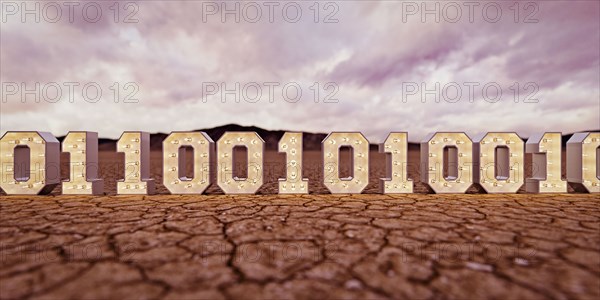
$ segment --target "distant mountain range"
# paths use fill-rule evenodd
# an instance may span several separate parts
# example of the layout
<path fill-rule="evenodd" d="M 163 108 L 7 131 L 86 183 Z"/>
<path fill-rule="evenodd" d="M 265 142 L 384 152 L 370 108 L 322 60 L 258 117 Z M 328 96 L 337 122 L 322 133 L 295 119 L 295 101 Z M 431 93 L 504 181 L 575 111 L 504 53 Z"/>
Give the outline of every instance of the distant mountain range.
<path fill-rule="evenodd" d="M 197 132 L 204 132 L 211 137 L 212 140 L 216 142 L 226 131 L 257 132 L 265 142 L 265 146 L 267 150 L 272 150 L 276 151 L 278 147 L 278 142 L 286 131 L 287 130 L 268 130 L 254 126 L 244 126 L 236 124 L 229 124 L 225 125 L 206 129 L 191 130 Z M 303 132 L 303 145 L 305 150 L 320 150 L 322 140 L 328 135 L 324 133 L 311 133 Z M 151 150 L 156 151 L 162 150 L 162 141 L 169 135 L 165 133 L 152 133 L 150 136 L 150 144 Z M 116 139 L 98 138 L 99 151 L 116 151 Z M 62 137 L 58 137 L 58 140 L 62 142 L 64 136 Z"/>
<path fill-rule="evenodd" d="M 278 143 L 285 132 L 290 130 L 268 130 L 254 126 L 244 126 L 236 124 L 229 124 L 212 128 L 192 130 L 196 132 L 204 132 L 212 138 L 216 142 L 226 131 L 257 132 L 265 142 L 265 146 L 266 150 L 276 151 L 278 148 Z M 321 143 L 327 135 L 326 133 L 315 133 L 303 132 L 303 148 L 308 151 L 321 150 Z M 169 135 L 165 133 L 152 133 L 150 140 L 151 150 L 156 151 L 162 150 L 162 142 Z M 116 139 L 99 138 L 99 151 L 116 151 Z M 573 134 L 564 134 L 562 141 L 564 147 Z M 419 150 L 419 144 L 417 143 L 409 143 L 409 150 Z M 370 144 L 371 150 L 377 150 L 377 144 Z M 62 142 L 64 136 L 56 138 Z M 600 130 L 591 130 L 588 132 L 597 132 Z"/>

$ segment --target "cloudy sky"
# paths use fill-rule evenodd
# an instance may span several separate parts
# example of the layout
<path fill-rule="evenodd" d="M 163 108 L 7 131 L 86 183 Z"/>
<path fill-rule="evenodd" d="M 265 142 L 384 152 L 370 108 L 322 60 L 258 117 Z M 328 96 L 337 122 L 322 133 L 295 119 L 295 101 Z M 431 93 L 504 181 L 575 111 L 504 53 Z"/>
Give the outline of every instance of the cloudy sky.
<path fill-rule="evenodd" d="M 478 2 L 339 1 L 252 2 L 210 2 L 194 1 L 93 2 L 70 6 L 62 2 L 2 2 L 0 56 L 2 91 L 0 131 L 25 130 L 49 131 L 58 136 L 73 130 L 97 131 L 101 137 L 117 138 L 124 130 L 142 130 L 151 132 L 198 129 L 233 123 L 267 128 L 319 132 L 342 131 L 362 131 L 371 142 L 381 142 L 390 131 L 408 131 L 411 141 L 418 141 L 431 131 L 464 131 L 471 134 L 487 131 L 515 131 L 525 137 L 535 132 L 552 131 L 570 132 L 600 128 L 600 1 Z M 38 11 L 24 15 L 24 9 Z"/>

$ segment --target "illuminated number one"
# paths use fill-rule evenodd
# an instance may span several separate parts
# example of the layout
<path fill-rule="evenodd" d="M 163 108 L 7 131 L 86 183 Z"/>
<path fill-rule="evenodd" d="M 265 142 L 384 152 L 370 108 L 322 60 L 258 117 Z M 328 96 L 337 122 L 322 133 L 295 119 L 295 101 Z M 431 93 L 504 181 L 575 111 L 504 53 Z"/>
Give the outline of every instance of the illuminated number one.
<path fill-rule="evenodd" d="M 421 181 L 429 186 L 436 193 L 465 193 L 472 184 L 473 152 L 473 142 L 465 133 L 459 132 L 439 132 L 435 133 L 430 133 L 421 143 Z"/>
<path fill-rule="evenodd" d="M 286 178 L 279 178 L 279 194 L 308 194 L 308 179 L 302 177 L 302 162 L 303 148 L 302 133 L 285 132 L 280 141 L 279 142 L 279 152 L 283 152 L 286 153 Z"/>
<path fill-rule="evenodd" d="M 475 182 L 479 183 L 487 193 L 516 193 L 520 187 L 524 184 L 524 143 L 520 137 L 515 133 L 497 132 L 490 132 L 475 138 L 474 151 L 474 164 L 480 169 L 474 173 Z"/>
<path fill-rule="evenodd" d="M 163 183 L 168 190 L 173 194 L 202 194 L 211 183 L 211 164 L 211 159 L 214 159 L 214 143 L 210 137 L 203 132 L 172 132 L 163 142 Z M 186 159 L 185 150 L 186 145 L 194 149 L 194 157 L 193 161 L 194 167 L 194 173 L 193 178 L 189 178 L 185 177 L 185 172 Z"/>
<path fill-rule="evenodd" d="M 45 132 L 20 132 L 8 131 L 0 140 L 0 161 L 2 169 L 1 172 L 0 187 L 9 195 L 16 195 L 21 194 L 25 195 L 46 194 L 51 192 L 60 181 L 60 146 L 59 142 L 51 133 Z"/>
<path fill-rule="evenodd" d="M 117 182 L 117 194 L 154 194 L 155 184 L 154 180 L 150 178 L 149 170 L 150 166 L 150 135 L 146 132 L 124 132 L 119 139 L 117 143 L 117 151 L 125 154 L 125 179 Z"/>
<path fill-rule="evenodd" d="M 567 182 L 561 179 L 562 157 L 561 133 L 544 133 L 542 134 L 534 134 L 526 141 L 526 153 L 530 153 L 532 156 L 531 166 L 533 177 L 525 180 L 526 192 L 537 193 L 567 193 Z"/>
<path fill-rule="evenodd" d="M 255 132 L 227 132 L 217 141 L 217 185 L 227 194 L 254 194 L 263 184 L 263 164 L 264 142 L 260 136 Z M 247 148 L 248 162 L 248 178 L 243 178 L 233 177 L 233 170 L 234 166 L 233 157 L 233 149 L 237 146 L 242 146 Z"/>
<path fill-rule="evenodd" d="M 576 183 L 581 185 L 590 193 L 600 193 L 600 132 L 593 133 L 586 132 L 582 133 L 576 133 L 567 141 L 567 182 Z"/>
<path fill-rule="evenodd" d="M 62 151 L 70 154 L 70 179 L 62 182 L 62 194 L 78 194 L 97 195 L 103 193 L 103 180 L 97 178 L 99 166 L 98 161 L 98 135 L 96 132 L 77 131 L 73 132 L 69 132 L 62 143 Z"/>
<path fill-rule="evenodd" d="M 368 184 L 369 176 L 369 141 L 359 132 L 332 132 L 322 141 L 323 152 L 324 184 L 332 194 L 341 193 L 361 193 Z M 339 151 L 342 146 L 348 146 L 352 148 L 353 154 L 352 163 L 350 167 L 353 171 L 352 177 L 340 179 L 339 170 Z"/>
<path fill-rule="evenodd" d="M 408 147 L 407 132 L 393 132 L 389 134 L 384 143 L 379 145 L 379 153 L 386 153 L 386 171 L 388 175 L 387 178 L 380 178 L 380 192 L 384 194 L 397 193 L 413 193 L 413 184 L 412 180 L 408 179 L 407 172 L 407 157 Z"/>

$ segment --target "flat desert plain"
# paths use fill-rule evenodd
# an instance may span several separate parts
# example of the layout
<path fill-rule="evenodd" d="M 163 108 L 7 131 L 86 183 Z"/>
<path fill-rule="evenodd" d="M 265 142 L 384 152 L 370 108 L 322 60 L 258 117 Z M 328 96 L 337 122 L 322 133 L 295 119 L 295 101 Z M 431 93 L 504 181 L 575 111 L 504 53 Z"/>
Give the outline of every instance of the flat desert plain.
<path fill-rule="evenodd" d="M 556 194 L 486 194 L 474 185 L 467 194 L 440 195 L 427 193 L 427 187 L 419 182 L 417 165 L 408 168 L 409 176 L 415 179 L 415 195 L 378 195 L 378 179 L 384 176 L 384 155 L 371 152 L 370 183 L 363 194 L 331 195 L 321 183 L 321 153 L 305 152 L 304 174 L 310 181 L 310 195 L 277 196 L 277 179 L 284 176 L 284 156 L 268 151 L 265 158 L 265 184 L 256 195 L 224 195 L 215 184 L 203 195 L 170 195 L 162 184 L 162 161 L 160 151 L 151 154 L 151 175 L 157 182 L 157 195 L 142 196 L 116 195 L 116 180 L 123 177 L 122 157 L 113 152 L 100 152 L 100 175 L 105 181 L 106 196 L 60 196 L 60 185 L 48 196 L 0 196 L 0 299 L 87 299 L 115 298 L 136 299 L 377 299 L 399 298 L 422 299 L 472 299 L 495 298 L 524 299 L 597 299 L 600 295 L 600 208 L 598 196 L 582 193 Z M 414 150 L 409 153 L 410 162 L 418 162 L 419 152 Z M 68 161 L 64 158 L 63 177 L 68 178 Z"/>

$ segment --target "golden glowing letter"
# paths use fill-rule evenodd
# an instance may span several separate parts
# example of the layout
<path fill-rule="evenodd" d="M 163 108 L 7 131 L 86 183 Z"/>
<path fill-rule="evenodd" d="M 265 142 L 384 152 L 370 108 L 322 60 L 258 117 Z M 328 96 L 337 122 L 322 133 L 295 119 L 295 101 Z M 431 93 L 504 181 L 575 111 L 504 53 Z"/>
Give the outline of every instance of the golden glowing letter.
<path fill-rule="evenodd" d="M 163 142 L 163 183 L 168 190 L 173 194 L 202 194 L 211 183 L 211 161 L 214 157 L 214 143 L 210 137 L 203 132 L 172 132 Z M 194 174 L 192 178 L 185 177 L 186 157 L 186 151 L 185 147 L 191 147 L 193 150 L 193 166 Z"/>
<path fill-rule="evenodd" d="M 520 137 L 515 133 L 497 132 L 491 132 L 475 137 L 474 152 L 474 162 L 478 169 L 474 174 L 475 179 L 484 189 L 488 193 L 516 193 L 524 182 L 524 143 Z"/>
<path fill-rule="evenodd" d="M 302 133 L 286 132 L 284 134 L 279 142 L 279 152 L 283 152 L 286 153 L 286 178 L 279 178 L 279 194 L 308 194 L 308 179 L 302 177 L 302 165 L 303 148 Z"/>
<path fill-rule="evenodd" d="M 393 132 L 389 134 L 384 143 L 379 145 L 379 153 L 386 153 L 386 170 L 387 178 L 380 178 L 380 192 L 384 194 L 401 193 L 413 193 L 413 184 L 412 180 L 408 179 L 407 172 L 407 155 L 408 149 L 407 132 Z"/>
<path fill-rule="evenodd" d="M 590 193 L 600 193 L 600 133 L 597 132 L 593 133 L 586 132 L 584 133 L 576 133 L 571 137 L 567 143 L 567 182 L 576 183 L 582 185 Z"/>
<path fill-rule="evenodd" d="M 60 181 L 60 149 L 59 141 L 51 134 L 47 132 L 14 132 L 8 131 L 0 140 L 0 153 L 1 173 L 0 186 L 8 195 L 17 194 L 32 195 L 49 193 Z"/>
<path fill-rule="evenodd" d="M 562 156 L 561 133 L 544 133 L 542 134 L 533 134 L 527 141 L 526 146 L 526 153 L 532 154 L 532 161 L 531 166 L 533 177 L 525 180 L 526 192 L 537 193 L 567 193 L 567 182 L 561 179 Z"/>
<path fill-rule="evenodd" d="M 473 142 L 465 133 L 459 132 L 439 132 L 435 133 L 430 133 L 421 143 L 421 181 L 429 185 L 435 193 L 464 193 L 472 184 L 473 170 Z"/>
<path fill-rule="evenodd" d="M 263 185 L 263 162 L 264 142 L 260 136 L 255 132 L 227 132 L 217 141 L 217 178 L 217 185 L 227 194 L 254 194 Z M 233 155 L 233 151 L 235 146 L 241 146 L 246 147 L 248 158 L 248 174 L 247 178 L 241 178 L 233 177 L 233 170 L 234 166 Z"/>
<path fill-rule="evenodd" d="M 359 132 L 333 132 L 326 137 L 322 142 L 323 152 L 324 184 L 332 194 L 341 193 L 361 193 L 368 184 L 369 176 L 369 141 Z M 352 176 L 348 178 L 340 178 L 339 173 L 339 151 L 342 146 L 351 147 L 353 155 L 351 166 L 349 166 L 352 171 Z"/>
<path fill-rule="evenodd" d="M 95 132 L 76 131 L 68 133 L 62 143 L 62 151 L 70 154 L 70 179 L 62 182 L 62 194 L 98 195 L 103 193 L 103 180 L 98 178 L 98 172 L 99 168 L 98 159 L 98 134 Z"/>
<path fill-rule="evenodd" d="M 125 153 L 125 177 L 123 181 L 117 181 L 117 194 L 150 194 L 154 193 L 155 184 L 154 180 L 150 178 L 149 170 L 150 166 L 150 135 L 146 132 L 124 132 L 119 139 L 117 143 L 117 151 Z"/>

